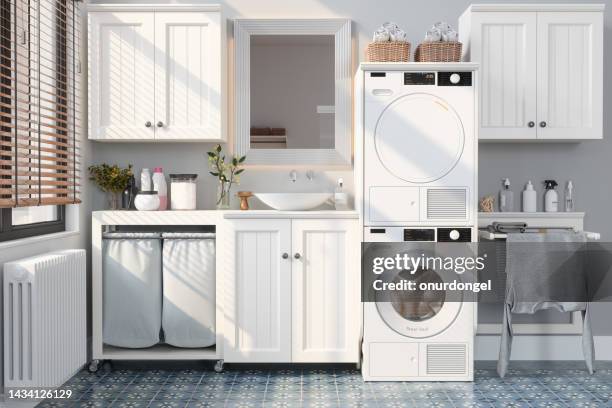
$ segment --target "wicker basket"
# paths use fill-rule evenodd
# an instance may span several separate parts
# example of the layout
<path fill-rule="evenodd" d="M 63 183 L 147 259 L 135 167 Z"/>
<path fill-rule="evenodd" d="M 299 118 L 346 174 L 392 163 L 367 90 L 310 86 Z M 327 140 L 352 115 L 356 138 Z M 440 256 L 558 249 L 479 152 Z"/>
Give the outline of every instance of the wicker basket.
<path fill-rule="evenodd" d="M 373 42 L 367 45 L 366 54 L 367 60 L 371 62 L 408 62 L 410 59 L 410 51 L 411 45 L 409 42 L 389 41 L 387 42 Z"/>
<path fill-rule="evenodd" d="M 416 48 L 415 55 L 415 62 L 460 62 L 461 58 L 462 44 L 461 42 L 423 42 Z"/>

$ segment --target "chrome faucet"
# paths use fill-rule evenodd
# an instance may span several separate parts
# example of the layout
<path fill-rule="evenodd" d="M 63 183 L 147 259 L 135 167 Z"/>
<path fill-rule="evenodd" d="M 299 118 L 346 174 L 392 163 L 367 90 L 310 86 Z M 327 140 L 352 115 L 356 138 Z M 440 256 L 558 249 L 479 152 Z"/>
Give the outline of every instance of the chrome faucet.
<path fill-rule="evenodd" d="M 289 178 L 291 182 L 295 183 L 297 179 L 297 171 L 295 170 L 291 170 L 289 176 Z"/>

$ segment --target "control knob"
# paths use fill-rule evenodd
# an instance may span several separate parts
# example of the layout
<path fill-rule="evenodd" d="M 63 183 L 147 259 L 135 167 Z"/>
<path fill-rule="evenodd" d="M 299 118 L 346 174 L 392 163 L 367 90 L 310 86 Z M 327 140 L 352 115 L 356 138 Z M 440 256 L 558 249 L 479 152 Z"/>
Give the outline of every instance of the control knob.
<path fill-rule="evenodd" d="M 452 73 L 454 74 L 451 74 L 449 79 L 452 84 L 458 84 L 460 81 L 461 80 L 461 76 L 457 73 Z"/>
<path fill-rule="evenodd" d="M 453 241 L 455 241 L 459 239 L 460 237 L 460 233 L 458 230 L 454 229 L 449 232 L 449 238 Z"/>

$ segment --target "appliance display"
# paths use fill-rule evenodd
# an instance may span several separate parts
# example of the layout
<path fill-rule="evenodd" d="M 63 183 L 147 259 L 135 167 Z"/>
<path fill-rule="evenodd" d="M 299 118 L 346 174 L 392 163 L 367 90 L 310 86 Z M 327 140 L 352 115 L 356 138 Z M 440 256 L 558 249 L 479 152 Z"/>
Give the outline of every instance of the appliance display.
<path fill-rule="evenodd" d="M 407 63 L 390 70 L 372 63 L 372 70 L 364 69 L 364 130 L 363 165 L 364 225 L 448 225 L 469 226 L 474 224 L 477 199 L 476 192 L 477 135 L 476 128 L 477 105 L 476 94 L 476 65 L 467 63 L 427 64 L 427 70 L 420 64 Z"/>
<path fill-rule="evenodd" d="M 362 375 L 365 381 L 473 381 L 473 352 L 476 323 L 476 309 L 474 301 L 455 298 L 451 300 L 442 292 L 403 291 L 398 293 L 394 301 L 364 302 L 364 326 Z M 408 245 L 407 252 L 417 257 L 423 253 L 422 242 L 471 242 L 473 233 L 471 228 L 406 228 L 402 227 L 372 228 L 367 227 L 364 231 L 364 242 L 414 242 L 414 246 Z M 412 276 L 421 282 L 449 282 L 458 278 L 454 271 L 420 269 Z M 471 279 L 469 274 L 463 274 L 461 280 Z M 407 271 L 397 271 L 398 278 Z"/>

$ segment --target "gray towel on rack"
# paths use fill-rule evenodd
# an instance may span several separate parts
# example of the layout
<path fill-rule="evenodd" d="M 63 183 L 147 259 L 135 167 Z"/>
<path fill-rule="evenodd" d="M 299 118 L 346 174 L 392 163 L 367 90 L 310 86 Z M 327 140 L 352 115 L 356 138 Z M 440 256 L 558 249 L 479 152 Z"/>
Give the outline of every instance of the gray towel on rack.
<path fill-rule="evenodd" d="M 588 295 L 584 264 L 585 260 L 586 234 L 568 231 L 558 231 L 545 233 L 509 233 L 507 239 L 507 254 L 506 264 L 507 280 L 498 369 L 499 376 L 504 377 L 507 371 L 511 350 L 512 336 L 511 313 L 533 314 L 539 310 L 553 308 L 563 312 L 581 311 L 583 318 L 583 352 L 588 372 L 593 373 L 594 350 L 587 297 Z"/>

